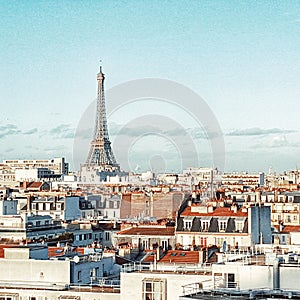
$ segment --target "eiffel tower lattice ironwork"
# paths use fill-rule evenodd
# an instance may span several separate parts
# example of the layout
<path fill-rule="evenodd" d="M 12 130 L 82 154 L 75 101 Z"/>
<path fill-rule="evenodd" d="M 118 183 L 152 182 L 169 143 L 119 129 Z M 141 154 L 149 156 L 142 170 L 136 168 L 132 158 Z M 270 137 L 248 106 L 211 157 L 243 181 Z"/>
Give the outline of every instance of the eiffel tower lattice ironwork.
<path fill-rule="evenodd" d="M 89 166 L 97 167 L 101 170 L 106 171 L 120 171 L 120 167 L 115 158 L 111 147 L 111 143 L 109 139 L 107 123 L 106 114 L 105 100 L 104 93 L 104 81 L 105 77 L 102 71 L 102 67 L 100 65 L 100 70 L 97 75 L 98 87 L 97 102 L 96 121 L 95 126 L 94 137 L 91 143 L 90 149 L 86 163 Z"/>

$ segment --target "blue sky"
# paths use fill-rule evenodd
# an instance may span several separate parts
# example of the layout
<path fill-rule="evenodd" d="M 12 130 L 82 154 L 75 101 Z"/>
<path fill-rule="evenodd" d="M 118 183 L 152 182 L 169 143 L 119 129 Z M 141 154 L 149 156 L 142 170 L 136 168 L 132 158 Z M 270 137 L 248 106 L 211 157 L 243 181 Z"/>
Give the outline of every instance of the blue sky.
<path fill-rule="evenodd" d="M 143 78 L 159 78 L 172 80 L 192 89 L 205 100 L 215 115 L 223 131 L 226 149 L 226 170 L 268 171 L 269 166 L 278 171 L 299 167 L 300 133 L 299 111 L 300 106 L 300 1 L 294 1 L 1 1 L 0 6 L 0 95 L 1 99 L 0 122 L 0 159 L 17 158 L 47 158 L 64 155 L 69 161 L 73 161 L 73 143 L 75 130 L 84 112 L 96 96 L 96 76 L 101 58 L 106 78 L 106 89 L 127 81 Z M 176 148 L 170 149 L 166 133 L 156 145 L 149 135 L 143 143 L 142 136 L 136 135 L 138 141 L 132 147 L 130 157 L 132 167 L 138 165 L 145 170 L 152 157 L 161 156 L 162 147 L 166 146 L 165 159 L 174 158 L 168 164 L 167 169 L 177 169 L 179 157 Z M 118 128 L 129 122 L 133 116 L 146 115 L 153 106 L 128 106 L 109 116 L 112 142 L 118 134 Z M 193 135 L 195 144 L 200 145 L 198 151 L 201 165 L 208 166 L 212 164 L 207 141 L 200 141 Z M 176 109 L 171 117 L 191 132 L 197 130 L 196 125 Z M 156 114 L 162 113 L 166 109 L 157 105 Z"/>

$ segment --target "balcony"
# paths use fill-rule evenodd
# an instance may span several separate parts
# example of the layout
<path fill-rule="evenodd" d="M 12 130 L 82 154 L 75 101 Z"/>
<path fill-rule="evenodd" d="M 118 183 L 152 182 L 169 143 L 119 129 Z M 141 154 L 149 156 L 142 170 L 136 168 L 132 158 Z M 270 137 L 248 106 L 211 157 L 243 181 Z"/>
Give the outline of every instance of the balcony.
<path fill-rule="evenodd" d="M 52 230 L 57 229 L 61 229 L 62 227 L 63 226 L 54 224 L 46 225 L 41 225 L 37 226 L 29 225 L 29 223 L 26 227 L 26 230 L 29 232 L 37 231 Z"/>
<path fill-rule="evenodd" d="M 211 272 L 211 264 L 203 263 L 196 264 L 194 263 L 181 263 L 183 264 L 175 263 L 153 263 L 149 264 L 135 263 L 131 263 L 127 264 L 123 264 L 121 272 L 125 273 L 136 272 L 147 272 L 166 273 L 189 274 L 200 274 L 198 273 L 210 274 Z"/>

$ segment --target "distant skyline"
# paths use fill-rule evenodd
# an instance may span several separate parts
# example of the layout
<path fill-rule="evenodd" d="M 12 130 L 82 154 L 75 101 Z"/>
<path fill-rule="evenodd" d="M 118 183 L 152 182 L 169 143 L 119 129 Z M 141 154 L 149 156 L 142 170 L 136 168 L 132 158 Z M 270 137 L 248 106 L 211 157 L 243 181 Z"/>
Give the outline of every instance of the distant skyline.
<path fill-rule="evenodd" d="M 101 59 L 106 78 L 105 90 L 128 81 L 145 78 L 158 78 L 171 80 L 188 87 L 204 99 L 215 115 L 223 131 L 226 150 L 226 171 L 267 171 L 271 165 L 275 171 L 289 170 L 300 166 L 300 124 L 299 120 L 300 98 L 300 1 L 87 1 L 30 1 L 1 1 L 0 6 L 0 54 L 0 95 L 1 99 L 0 126 L 0 159 L 47 158 L 63 156 L 73 165 L 73 144 L 75 132 L 82 115 L 96 97 L 97 87 L 96 77 Z M 169 108 L 155 99 L 145 99 L 143 105 L 127 105 L 108 116 L 110 136 L 113 143 L 119 134 L 119 130 L 135 118 L 151 113 L 167 116 L 181 125 L 197 145 L 201 166 L 208 167 L 212 165 L 208 142 L 204 142 L 203 131 L 191 119 L 176 108 Z M 160 136 L 150 135 L 144 136 L 139 128 L 123 131 L 124 137 L 136 137 L 129 159 L 131 167 L 146 169 L 152 159 L 156 165 L 165 163 L 162 158 L 169 155 L 167 170 L 180 168 L 176 154 L 176 147 L 167 140 L 168 135 L 182 135 L 179 131 L 165 132 L 163 128 L 157 129 Z M 144 126 L 145 133 L 150 129 Z"/>

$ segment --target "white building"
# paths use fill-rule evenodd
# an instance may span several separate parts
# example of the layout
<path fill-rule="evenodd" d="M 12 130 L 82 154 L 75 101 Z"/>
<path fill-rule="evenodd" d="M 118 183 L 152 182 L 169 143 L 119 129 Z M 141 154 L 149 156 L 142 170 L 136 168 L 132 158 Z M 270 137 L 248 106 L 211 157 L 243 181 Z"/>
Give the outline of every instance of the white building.
<path fill-rule="evenodd" d="M 59 176 L 55 176 L 53 171 L 52 171 L 48 168 L 33 168 L 29 169 L 16 169 L 15 172 L 15 180 L 20 182 L 27 181 L 38 181 L 46 179 L 51 179 L 55 177 L 60 177 L 60 174 L 55 174 Z"/>
<path fill-rule="evenodd" d="M 68 164 L 62 156 L 61 158 L 48 159 L 32 160 L 4 160 L 0 165 L 0 182 L 2 181 L 7 182 L 11 182 L 16 181 L 16 170 L 23 169 L 35 169 L 44 168 L 48 169 L 53 172 L 53 174 L 57 175 L 68 174 Z"/>
<path fill-rule="evenodd" d="M 119 219 L 120 217 L 121 198 L 121 194 L 101 193 L 102 194 L 98 194 L 88 195 L 87 199 L 89 200 L 94 208 L 95 212 L 95 216 L 99 218 L 110 219 Z"/>
<path fill-rule="evenodd" d="M 209 288 L 212 284 L 212 280 L 210 272 L 205 267 L 197 268 L 190 267 L 184 268 L 177 266 L 174 264 L 172 268 L 164 269 L 163 266 L 158 270 L 156 270 L 154 265 L 147 266 L 137 265 L 132 267 L 124 268 L 121 274 L 121 300 L 135 299 L 148 300 L 154 299 L 165 300 L 171 300 L 178 299 L 179 296 L 183 294 L 183 286 L 196 283 L 204 288 Z"/>
<path fill-rule="evenodd" d="M 49 238 L 53 238 L 65 231 L 59 224 L 55 224 L 50 216 L 43 216 L 29 215 L 24 214 L 20 215 L 4 215 L 0 216 L 0 239 L 13 240 L 13 241 L 34 240 L 41 240 Z"/>
<path fill-rule="evenodd" d="M 49 197 L 43 197 L 31 199 L 28 204 L 27 211 L 31 212 L 37 215 L 49 215 L 55 220 L 64 220 L 62 221 L 71 220 L 75 220 L 81 218 L 82 214 L 80 208 L 80 196 L 65 196 L 61 197 L 57 196 L 51 196 Z"/>
<path fill-rule="evenodd" d="M 104 256 L 100 253 L 95 252 L 90 254 L 71 257 L 66 256 L 62 257 L 55 257 L 52 259 L 30 259 L 30 248 L 28 247 L 12 248 L 4 248 L 4 258 L 0 259 L 0 283 L 5 282 L 15 283 L 24 285 L 35 286 L 43 285 L 47 286 L 52 285 L 64 286 L 72 284 L 90 284 L 92 280 L 97 280 L 101 278 L 105 275 L 111 275 L 115 272 L 114 267 L 114 261 L 113 256 Z"/>
<path fill-rule="evenodd" d="M 253 206 L 248 208 L 244 207 L 238 211 L 237 206 L 227 207 L 222 207 L 214 208 L 211 206 L 204 206 L 197 204 L 190 205 L 182 212 L 177 221 L 176 236 L 176 242 L 186 249 L 194 247 L 205 247 L 209 245 L 215 245 L 226 248 L 224 250 L 236 248 L 241 248 L 245 249 L 259 243 L 270 244 L 272 241 L 271 225 L 270 216 L 270 206 Z"/>

